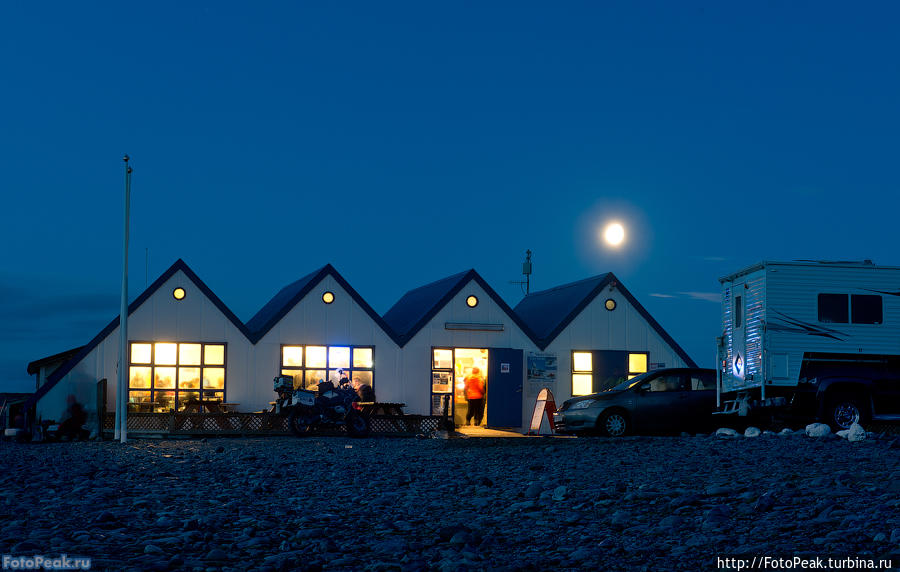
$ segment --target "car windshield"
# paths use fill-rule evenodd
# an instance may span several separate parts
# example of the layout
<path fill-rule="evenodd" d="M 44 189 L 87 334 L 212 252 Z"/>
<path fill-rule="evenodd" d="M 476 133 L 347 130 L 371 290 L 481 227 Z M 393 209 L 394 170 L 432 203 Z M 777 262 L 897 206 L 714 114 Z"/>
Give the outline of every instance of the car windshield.
<path fill-rule="evenodd" d="M 610 389 L 609 391 L 623 391 L 631 387 L 644 381 L 647 377 L 656 372 L 654 371 L 650 371 L 636 376 Z"/>

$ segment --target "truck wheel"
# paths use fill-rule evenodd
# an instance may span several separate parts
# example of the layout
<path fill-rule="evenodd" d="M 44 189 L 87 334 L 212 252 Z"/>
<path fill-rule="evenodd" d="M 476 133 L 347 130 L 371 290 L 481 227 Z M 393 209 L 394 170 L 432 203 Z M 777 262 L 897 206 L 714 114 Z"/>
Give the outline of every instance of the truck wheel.
<path fill-rule="evenodd" d="M 613 437 L 619 437 L 623 436 L 628 432 L 629 428 L 628 420 L 624 413 L 617 411 L 611 411 L 605 413 L 598 419 L 597 426 L 601 433 L 606 436 Z"/>
<path fill-rule="evenodd" d="M 867 421 L 866 410 L 862 404 L 862 400 L 858 396 L 850 395 L 841 395 L 833 397 L 827 410 L 826 422 L 836 431 L 839 430 L 849 429 L 852 424 Z"/>

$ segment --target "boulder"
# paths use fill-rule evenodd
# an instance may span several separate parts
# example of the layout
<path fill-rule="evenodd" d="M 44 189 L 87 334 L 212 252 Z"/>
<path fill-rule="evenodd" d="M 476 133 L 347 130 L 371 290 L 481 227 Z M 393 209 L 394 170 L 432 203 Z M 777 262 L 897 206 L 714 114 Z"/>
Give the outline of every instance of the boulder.
<path fill-rule="evenodd" d="M 825 437 L 831 435 L 831 430 L 829 426 L 825 424 L 821 423 L 813 423 L 808 425 L 807 425 L 805 430 L 808 437 L 814 437 L 818 437 L 816 438 Z"/>

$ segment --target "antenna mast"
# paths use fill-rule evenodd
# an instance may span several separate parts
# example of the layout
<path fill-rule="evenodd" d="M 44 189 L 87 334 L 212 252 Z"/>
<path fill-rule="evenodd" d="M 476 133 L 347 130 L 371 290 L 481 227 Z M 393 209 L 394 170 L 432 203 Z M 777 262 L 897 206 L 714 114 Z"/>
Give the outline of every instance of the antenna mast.
<path fill-rule="evenodd" d="M 532 265 L 531 258 L 532 252 L 530 249 L 526 251 L 526 256 L 523 266 L 522 274 L 525 276 L 525 280 L 519 281 L 511 281 L 510 284 L 517 284 L 523 287 L 525 295 L 530 294 L 530 276 L 532 273 Z"/>

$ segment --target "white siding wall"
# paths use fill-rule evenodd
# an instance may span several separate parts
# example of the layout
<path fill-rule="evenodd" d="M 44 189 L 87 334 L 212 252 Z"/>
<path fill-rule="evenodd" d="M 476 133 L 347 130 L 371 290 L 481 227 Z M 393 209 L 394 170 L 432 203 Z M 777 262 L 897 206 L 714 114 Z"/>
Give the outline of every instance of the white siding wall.
<path fill-rule="evenodd" d="M 475 281 L 471 279 L 451 301 L 447 304 L 403 347 L 402 356 L 403 402 L 407 404 L 407 413 L 430 414 L 431 378 L 431 347 L 436 346 L 467 348 L 509 348 L 524 349 L 524 355 L 537 349 L 528 337 Z M 461 322 L 503 324 L 504 331 L 475 331 L 447 330 L 444 325 L 448 322 Z M 466 297 L 474 294 L 480 302 L 474 309 L 466 306 Z M 523 391 L 523 420 L 530 419 L 530 407 L 526 416 Z"/>
<path fill-rule="evenodd" d="M 130 316 L 128 322 L 128 338 L 132 341 L 225 342 L 227 346 L 226 401 L 239 403 L 242 410 L 254 399 L 250 386 L 255 374 L 250 371 L 252 347 L 246 338 L 195 285 L 183 272 L 178 271 Z M 98 380 L 106 378 L 108 382 L 107 411 L 115 411 L 119 335 L 119 328 L 117 327 L 102 341 L 52 389 L 37 404 L 36 413 L 39 418 L 58 420 L 65 411 L 67 395 L 74 394 L 89 412 L 96 413 L 96 385 Z M 175 300 L 171 292 L 177 287 L 183 287 L 187 296 L 182 300 Z"/>
<path fill-rule="evenodd" d="M 374 345 L 374 387 L 378 401 L 386 402 L 401 402 L 402 392 L 399 374 L 400 350 L 394 342 L 333 278 L 329 275 L 283 317 L 255 346 L 255 370 L 258 383 L 254 385 L 254 403 L 258 402 L 267 406 L 275 397 L 272 387 L 272 379 L 281 372 L 280 348 L 282 344 L 299 345 Z M 322 294 L 327 291 L 334 293 L 335 299 L 330 305 L 322 302 Z"/>
<path fill-rule="evenodd" d="M 770 321 L 778 317 L 773 311 L 781 312 L 794 319 L 825 329 L 838 331 L 845 340 L 841 341 L 822 336 L 782 332 L 769 332 L 766 342 L 768 354 L 787 354 L 787 379 L 773 380 L 777 384 L 796 385 L 804 352 L 817 352 L 879 354 L 900 355 L 900 297 L 882 294 L 883 324 L 854 324 L 820 323 L 818 319 L 818 293 L 879 294 L 873 290 L 897 292 L 900 285 L 900 269 L 892 268 L 773 264 L 766 267 L 767 283 L 766 300 Z M 771 377 L 773 373 L 771 367 L 767 373 Z"/>
<path fill-rule="evenodd" d="M 558 358 L 557 387 L 551 387 L 558 405 L 572 396 L 571 363 L 571 351 L 576 350 L 620 350 L 636 352 L 648 352 L 648 367 L 653 363 L 664 363 L 666 367 L 688 367 L 677 353 L 650 325 L 638 311 L 618 290 L 611 291 L 607 289 L 598 295 L 566 328 L 543 352 L 556 354 Z M 605 301 L 610 298 L 616 302 L 616 310 L 608 311 L 605 307 Z M 531 388 L 533 393 L 538 388 Z"/>

